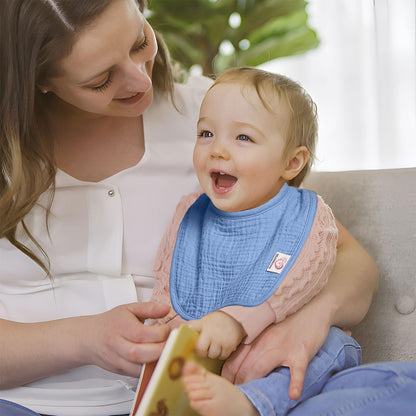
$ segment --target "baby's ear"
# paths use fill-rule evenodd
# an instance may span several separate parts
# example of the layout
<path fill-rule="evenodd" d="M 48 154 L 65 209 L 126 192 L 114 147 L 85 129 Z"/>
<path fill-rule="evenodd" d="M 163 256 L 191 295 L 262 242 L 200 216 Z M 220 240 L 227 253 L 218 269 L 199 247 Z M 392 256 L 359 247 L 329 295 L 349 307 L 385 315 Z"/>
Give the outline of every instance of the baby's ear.
<path fill-rule="evenodd" d="M 288 181 L 296 177 L 302 170 L 308 161 L 310 154 L 306 146 L 299 146 L 290 153 L 288 158 L 286 164 L 285 170 L 282 176 L 286 181 Z"/>

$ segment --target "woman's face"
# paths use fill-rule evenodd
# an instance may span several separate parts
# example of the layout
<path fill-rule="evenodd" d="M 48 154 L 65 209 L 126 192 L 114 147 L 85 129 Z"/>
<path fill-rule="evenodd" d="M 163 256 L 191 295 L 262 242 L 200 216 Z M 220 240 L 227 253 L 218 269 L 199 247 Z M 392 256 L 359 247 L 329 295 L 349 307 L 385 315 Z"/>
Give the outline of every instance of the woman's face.
<path fill-rule="evenodd" d="M 52 79 L 44 87 L 69 105 L 68 110 L 76 108 L 84 112 L 108 116 L 138 116 L 152 103 L 153 93 L 151 77 L 154 59 L 157 51 L 157 45 L 154 32 L 137 7 L 134 0 L 116 0 L 109 5 L 102 14 L 79 34 L 70 54 L 59 62 L 60 76 Z"/>

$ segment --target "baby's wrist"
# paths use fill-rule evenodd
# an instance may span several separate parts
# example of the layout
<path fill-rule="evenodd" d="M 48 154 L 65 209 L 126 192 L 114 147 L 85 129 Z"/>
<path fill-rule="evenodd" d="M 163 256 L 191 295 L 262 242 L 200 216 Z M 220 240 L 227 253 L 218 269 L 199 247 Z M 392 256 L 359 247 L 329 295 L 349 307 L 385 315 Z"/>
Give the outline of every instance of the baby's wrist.
<path fill-rule="evenodd" d="M 238 329 L 243 334 L 242 337 L 243 338 L 247 335 L 245 330 L 242 324 L 236 319 L 231 315 L 226 312 L 227 311 L 222 310 L 218 310 L 217 312 L 223 316 L 224 316 L 224 322 L 226 322 L 235 329 Z"/>

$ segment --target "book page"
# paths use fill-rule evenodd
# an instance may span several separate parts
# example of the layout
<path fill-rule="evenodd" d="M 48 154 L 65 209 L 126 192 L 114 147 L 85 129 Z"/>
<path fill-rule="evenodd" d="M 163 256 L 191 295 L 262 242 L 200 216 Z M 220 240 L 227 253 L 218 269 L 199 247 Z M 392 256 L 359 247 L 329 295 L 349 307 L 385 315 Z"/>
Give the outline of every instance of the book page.
<path fill-rule="evenodd" d="M 143 369 L 136 395 L 135 403 L 130 416 L 197 416 L 198 414 L 190 408 L 189 403 L 182 381 L 182 368 L 186 360 L 192 359 L 203 365 L 210 371 L 219 374 L 223 363 L 219 360 L 215 360 L 199 357 L 195 354 L 194 349 L 199 333 L 186 325 L 182 325 L 172 331 L 167 341 L 164 349 L 156 365 L 149 381 L 149 373 L 152 369 L 150 365 L 145 365 Z"/>

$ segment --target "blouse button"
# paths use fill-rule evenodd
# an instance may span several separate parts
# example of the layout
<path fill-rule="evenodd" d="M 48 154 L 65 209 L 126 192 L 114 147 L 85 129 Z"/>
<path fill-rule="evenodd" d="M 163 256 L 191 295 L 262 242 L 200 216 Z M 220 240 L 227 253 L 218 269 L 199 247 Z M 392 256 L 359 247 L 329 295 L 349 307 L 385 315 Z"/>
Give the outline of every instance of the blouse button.
<path fill-rule="evenodd" d="M 416 306 L 414 299 L 408 295 L 404 295 L 398 299 L 395 305 L 396 310 L 401 314 L 404 315 L 408 315 L 412 313 L 415 310 Z"/>
<path fill-rule="evenodd" d="M 108 192 L 108 194 L 111 198 L 112 197 L 116 194 L 115 193 L 114 189 L 110 189 Z"/>

